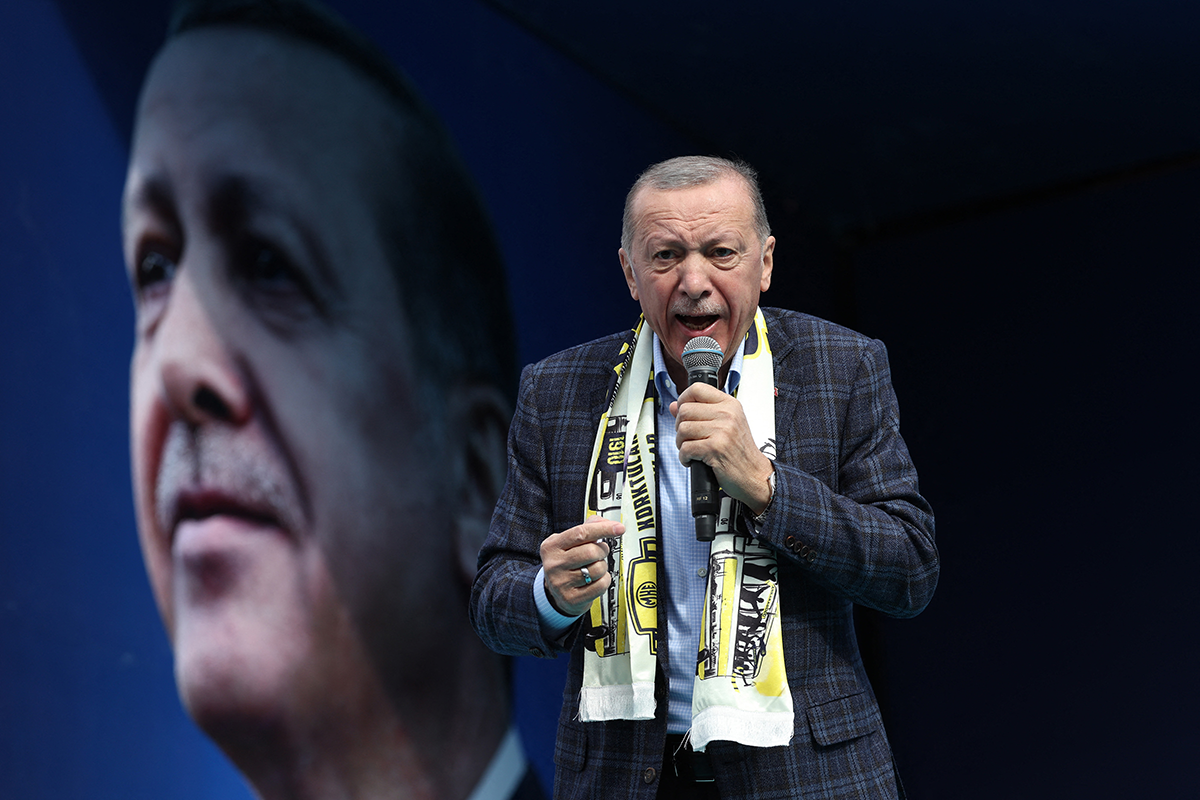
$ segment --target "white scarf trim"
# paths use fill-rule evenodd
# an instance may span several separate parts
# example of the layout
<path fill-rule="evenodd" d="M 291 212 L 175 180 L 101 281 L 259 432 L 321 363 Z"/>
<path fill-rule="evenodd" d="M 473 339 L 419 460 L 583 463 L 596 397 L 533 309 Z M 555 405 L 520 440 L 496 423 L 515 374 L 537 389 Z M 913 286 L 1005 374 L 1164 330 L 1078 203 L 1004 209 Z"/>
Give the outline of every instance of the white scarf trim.
<path fill-rule="evenodd" d="M 655 480 L 655 426 L 652 346 L 642 338 L 644 319 L 634 329 L 634 341 L 622 349 L 613 396 L 599 422 L 592 457 L 584 518 L 597 514 L 626 524 L 626 534 L 613 540 L 608 563 L 614 580 L 606 594 L 596 599 L 589 613 L 579 717 L 586 722 L 617 719 L 652 720 L 658 632 L 658 519 Z M 787 745 L 792 738 L 794 712 L 785 672 L 780 626 L 776 559 L 771 551 L 735 528 L 740 505 L 723 494 L 716 535 L 710 554 L 701 638 L 693 698 L 692 747 L 699 752 L 715 739 L 762 747 Z M 761 309 L 748 336 L 738 393 L 755 439 L 770 458 L 775 456 L 773 365 Z"/>

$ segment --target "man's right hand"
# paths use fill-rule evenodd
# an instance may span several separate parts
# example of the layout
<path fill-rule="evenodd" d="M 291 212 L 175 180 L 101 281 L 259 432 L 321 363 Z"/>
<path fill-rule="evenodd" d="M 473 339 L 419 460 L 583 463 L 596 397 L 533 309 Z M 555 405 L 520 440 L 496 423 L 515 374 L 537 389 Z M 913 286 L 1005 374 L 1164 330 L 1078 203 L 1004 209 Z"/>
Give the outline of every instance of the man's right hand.
<path fill-rule="evenodd" d="M 544 572 L 545 588 L 555 608 L 566 616 L 578 616 L 587 611 L 594 599 L 606 591 L 612 580 L 607 568 L 608 543 L 601 540 L 623 534 L 625 525 L 592 515 L 583 524 L 550 536 L 541 543 L 540 554 Z M 591 583 L 583 578 L 582 568 L 586 568 Z"/>

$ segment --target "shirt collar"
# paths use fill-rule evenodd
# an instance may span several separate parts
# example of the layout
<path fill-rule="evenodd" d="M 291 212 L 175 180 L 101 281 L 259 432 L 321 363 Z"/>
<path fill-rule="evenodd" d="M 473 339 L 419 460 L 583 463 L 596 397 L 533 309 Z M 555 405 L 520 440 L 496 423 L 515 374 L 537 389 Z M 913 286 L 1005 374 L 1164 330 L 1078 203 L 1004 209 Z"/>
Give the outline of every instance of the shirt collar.
<path fill-rule="evenodd" d="M 664 404 L 668 404 L 678 398 L 679 393 L 674 382 L 668 373 L 659 338 L 655 332 L 653 336 L 654 375 L 656 386 Z M 729 393 L 735 393 L 740 383 L 740 379 L 744 358 L 745 336 L 737 348 L 731 363 L 726 382 L 725 390 Z"/>

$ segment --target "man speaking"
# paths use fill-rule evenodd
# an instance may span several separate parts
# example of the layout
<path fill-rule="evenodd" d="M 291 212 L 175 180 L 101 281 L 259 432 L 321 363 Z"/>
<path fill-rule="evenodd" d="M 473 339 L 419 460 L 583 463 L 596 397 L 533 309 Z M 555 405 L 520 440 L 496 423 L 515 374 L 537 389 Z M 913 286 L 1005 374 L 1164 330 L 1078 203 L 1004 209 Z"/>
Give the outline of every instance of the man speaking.
<path fill-rule="evenodd" d="M 510 432 L 508 474 L 480 559 L 471 600 L 472 621 L 483 640 L 497 652 L 552 657 L 565 650 L 571 657 L 556 750 L 556 798 L 892 798 L 900 795 L 889 744 L 855 641 L 851 610 L 856 603 L 902 618 L 918 614 L 930 600 L 940 571 L 930 512 L 901 433 L 883 344 L 809 315 L 758 306 L 772 279 L 774 245 L 754 172 L 742 163 L 688 156 L 652 166 L 639 177 L 627 196 L 619 258 L 630 292 L 643 311 L 634 329 L 572 348 L 525 369 Z M 688 467 L 698 461 L 710 468 L 719 491 L 714 535 L 697 537 Z M 687 361 L 696 338 L 717 357 L 717 386 L 689 378 Z"/>

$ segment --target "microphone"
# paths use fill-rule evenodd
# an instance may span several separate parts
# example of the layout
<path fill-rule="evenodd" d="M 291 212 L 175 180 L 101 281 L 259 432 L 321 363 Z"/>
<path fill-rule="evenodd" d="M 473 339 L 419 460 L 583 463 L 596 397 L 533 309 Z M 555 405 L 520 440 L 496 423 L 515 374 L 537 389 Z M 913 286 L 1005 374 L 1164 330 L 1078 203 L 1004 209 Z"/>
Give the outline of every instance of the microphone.
<path fill-rule="evenodd" d="M 714 472 L 710 466 L 702 461 L 696 460 L 689 464 L 692 495 L 692 512 L 695 522 L 697 540 L 708 542 L 714 540 L 719 504 L 718 488 Z M 718 372 L 723 359 L 723 353 L 717 341 L 709 336 L 699 336 L 691 339 L 684 347 L 682 353 L 682 362 L 688 373 L 688 385 L 704 383 L 718 388 Z"/>

